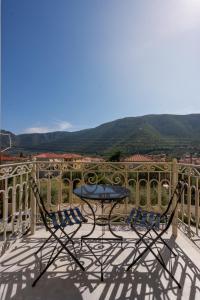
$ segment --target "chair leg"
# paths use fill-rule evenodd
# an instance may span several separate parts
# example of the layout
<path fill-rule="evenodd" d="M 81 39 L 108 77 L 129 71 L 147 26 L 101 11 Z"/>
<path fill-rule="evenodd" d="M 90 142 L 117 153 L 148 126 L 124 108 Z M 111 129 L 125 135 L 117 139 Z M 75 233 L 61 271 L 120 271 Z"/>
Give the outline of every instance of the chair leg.
<path fill-rule="evenodd" d="M 167 268 L 164 262 L 163 263 L 163 259 L 161 260 L 154 252 L 150 247 L 149 249 L 154 256 L 158 261 L 164 269 L 175 282 L 178 286 L 179 288 L 180 289 L 181 289 L 181 285 L 180 284 L 172 274 Z M 147 241 L 143 241 L 146 246 L 147 246 L 149 245 L 145 242 Z"/>
<path fill-rule="evenodd" d="M 81 223 L 80 223 L 76 230 L 69 234 L 68 235 L 62 227 L 59 228 L 66 237 L 72 244 L 73 246 L 74 244 L 74 242 L 72 238 L 80 228 L 82 225 Z M 71 233 L 71 237 L 70 235 Z"/>
<path fill-rule="evenodd" d="M 51 234 L 45 241 L 41 246 L 35 253 L 35 255 L 37 255 L 47 243 L 52 237 L 56 232 L 57 230 L 60 229 L 69 240 L 70 241 L 71 241 L 74 246 L 74 242 L 68 234 L 66 234 L 66 233 L 62 228 L 58 228 L 59 229 L 55 229 L 56 230 L 52 233 Z M 78 231 L 81 225 L 82 224 L 80 224 L 77 229 L 72 233 L 74 233 L 73 235 Z"/>
<path fill-rule="evenodd" d="M 146 237 L 149 232 L 150 234 L 150 232 L 152 229 L 157 236 L 158 234 L 154 228 L 153 227 L 149 229 L 143 234 L 145 235 L 141 235 L 140 234 L 139 239 L 136 243 L 137 246 L 140 242 L 142 242 L 145 237 Z M 165 245 L 174 256 L 176 257 L 177 255 L 171 248 L 164 240 L 161 236 L 160 239 Z"/>
<path fill-rule="evenodd" d="M 71 241 L 74 251 L 77 257 L 77 252 L 75 248 L 75 243 L 72 239 L 73 235 L 74 237 L 75 235 L 78 231 L 82 225 L 82 223 L 80 223 L 76 230 L 75 229 L 72 233 L 68 234 L 63 230 L 62 231 L 67 238 Z M 81 247 L 82 249 L 82 246 Z"/>
<path fill-rule="evenodd" d="M 136 243 L 137 246 L 141 241 L 142 243 L 142 241 L 147 235 L 150 231 L 152 229 L 148 229 L 144 234 L 145 235 L 140 234 L 142 235 L 139 235 L 139 239 Z M 132 227 L 133 229 L 133 226 Z"/>
<path fill-rule="evenodd" d="M 36 256 L 48 242 L 53 236 L 57 231 L 59 229 L 62 229 L 60 228 L 56 229 L 55 229 L 53 233 L 51 233 L 51 234 L 45 241 L 41 246 L 35 253 Z M 63 232 L 61 233 L 64 233 L 67 238 L 72 242 L 72 245 L 74 243 L 73 240 L 71 240 L 70 236 L 67 234 L 66 233 L 64 230 L 60 230 Z M 77 230 L 76 230 L 77 232 L 80 227 L 81 226 L 79 226 Z"/>
<path fill-rule="evenodd" d="M 156 242 L 160 237 L 162 235 L 158 235 L 150 244 L 147 244 L 145 240 L 143 238 L 143 242 L 146 246 L 146 247 L 138 256 L 128 267 L 127 270 L 128 271 L 140 260 L 143 255 L 149 251 L 151 252 L 161 265 L 164 269 L 169 275 L 176 283 L 178 285 L 179 289 L 181 289 L 181 285 L 179 283 L 172 274 L 167 268 L 160 258 L 157 256 L 151 248 Z M 136 229 L 134 228 L 135 231 L 139 237 L 141 237 L 140 236 Z"/>
<path fill-rule="evenodd" d="M 127 269 L 127 271 L 134 265 L 135 265 L 138 260 L 147 252 L 150 251 L 152 252 L 152 249 L 151 248 L 156 242 L 159 238 L 159 235 L 149 244 L 146 243 L 145 239 L 142 240 L 143 242 L 146 246 L 146 247 L 139 255 L 129 266 Z M 133 229 L 140 238 L 140 233 L 136 230 L 137 229 L 132 227 Z"/>
<path fill-rule="evenodd" d="M 48 242 L 51 238 L 52 238 L 53 234 L 51 234 L 40 247 L 35 253 L 35 255 L 39 253 L 42 249 Z M 56 231 L 55 229 L 54 234 Z"/>
<path fill-rule="evenodd" d="M 72 235 L 70 239 L 69 239 L 64 243 L 60 240 L 59 239 L 56 235 L 55 236 L 53 231 L 52 233 L 52 237 L 53 235 L 59 244 L 60 242 L 61 247 L 60 248 L 54 257 L 48 262 L 46 266 L 43 270 L 34 281 L 32 285 L 34 287 L 38 281 L 47 270 L 50 266 L 56 259 L 61 252 L 62 252 L 64 248 L 67 252 L 82 270 L 85 271 L 85 269 L 76 257 L 66 246 L 72 239 L 75 234 L 76 233 L 78 229 L 77 229 Z M 55 246 L 53 251 L 54 253 L 55 248 Z M 51 256 L 52 258 L 52 253 Z"/>
<path fill-rule="evenodd" d="M 162 242 L 175 257 L 178 255 L 172 250 L 172 249 L 165 241 L 161 236 L 160 239 Z M 156 234 L 157 235 L 159 234 L 153 229 L 153 230 Z"/>

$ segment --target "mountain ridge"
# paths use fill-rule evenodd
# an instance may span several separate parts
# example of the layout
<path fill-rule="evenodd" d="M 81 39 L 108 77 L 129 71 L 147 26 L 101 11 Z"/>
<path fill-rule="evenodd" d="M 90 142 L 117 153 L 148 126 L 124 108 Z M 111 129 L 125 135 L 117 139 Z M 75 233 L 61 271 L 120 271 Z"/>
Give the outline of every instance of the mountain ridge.
<path fill-rule="evenodd" d="M 199 151 L 200 147 L 200 114 L 177 115 L 171 114 L 151 114 L 149 115 L 134 117 L 127 117 L 104 123 L 94 128 L 80 130 L 75 132 L 59 131 L 55 132 L 43 133 L 22 134 L 16 135 L 12 133 L 13 147 L 12 151 L 41 152 L 47 151 L 54 152 L 72 152 L 86 154 L 98 154 L 103 155 L 115 150 L 119 150 L 126 154 L 139 152 L 144 153 L 155 151 L 161 151 L 168 152 L 176 150 L 183 151 L 183 149 L 193 151 Z"/>

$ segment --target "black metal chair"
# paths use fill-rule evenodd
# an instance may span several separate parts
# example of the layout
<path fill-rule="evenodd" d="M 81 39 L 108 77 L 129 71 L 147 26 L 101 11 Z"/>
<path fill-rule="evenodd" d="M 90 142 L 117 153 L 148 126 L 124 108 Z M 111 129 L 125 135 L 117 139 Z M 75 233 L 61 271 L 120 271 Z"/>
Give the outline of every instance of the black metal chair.
<path fill-rule="evenodd" d="M 159 250 L 157 247 L 156 243 L 159 242 L 163 243 L 170 251 L 175 257 L 176 254 L 170 247 L 162 237 L 163 235 L 169 228 L 172 223 L 179 201 L 180 202 L 184 189 L 188 186 L 184 181 L 179 181 L 175 188 L 169 201 L 168 205 L 166 209 L 162 214 L 151 211 L 150 212 L 143 210 L 140 208 L 137 209 L 135 208 L 132 209 L 128 218 L 127 222 L 136 233 L 140 239 L 136 243 L 137 246 L 142 242 L 145 246 L 144 250 L 136 257 L 132 263 L 128 266 L 127 271 L 131 268 L 141 259 L 143 255 L 150 251 L 173 280 L 174 280 L 180 289 L 182 287 L 172 274 L 167 268 Z M 153 249 L 154 245 L 157 248 L 158 254 L 157 256 Z M 145 230 L 145 234 L 138 231 L 141 229 Z M 153 238 L 152 232 L 155 236 Z"/>
<path fill-rule="evenodd" d="M 44 202 L 41 196 L 37 184 L 32 176 L 30 179 L 30 184 L 37 203 L 42 220 L 45 226 L 46 230 L 50 232 L 50 235 L 40 247 L 35 254 L 42 250 L 43 247 L 53 238 L 56 244 L 51 252 L 49 260 L 45 267 L 34 281 L 32 286 L 35 286 L 37 282 L 55 260 L 62 251 L 65 250 L 80 268 L 84 271 L 84 268 L 75 255 L 68 249 L 67 245 L 70 241 L 74 248 L 74 243 L 73 238 L 77 232 L 80 228 L 82 224 L 87 222 L 87 220 L 82 214 L 78 207 L 62 210 L 63 211 L 49 212 L 46 208 Z M 75 224 L 79 226 L 75 230 L 67 234 L 64 227 L 76 225 Z M 56 248 L 58 248 L 56 254 L 54 254 Z"/>

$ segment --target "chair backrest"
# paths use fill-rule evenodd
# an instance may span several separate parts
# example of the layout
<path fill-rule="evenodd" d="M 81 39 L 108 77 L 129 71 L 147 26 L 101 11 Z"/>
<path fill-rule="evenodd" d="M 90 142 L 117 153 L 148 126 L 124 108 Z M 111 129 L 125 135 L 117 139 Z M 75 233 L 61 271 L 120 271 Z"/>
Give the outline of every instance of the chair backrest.
<path fill-rule="evenodd" d="M 31 187 L 34 195 L 36 199 L 37 204 L 39 209 L 40 214 L 45 226 L 48 227 L 49 227 L 47 221 L 46 217 L 49 217 L 50 219 L 50 214 L 47 210 L 45 206 L 44 202 L 41 196 L 36 182 L 34 178 L 32 177 L 30 177 L 30 181 L 29 179 L 30 185 Z"/>
<path fill-rule="evenodd" d="M 140 225 L 138 226 L 146 227 L 148 226 L 149 228 L 153 227 L 158 230 L 159 229 L 161 224 L 165 225 L 164 230 L 166 230 L 171 224 L 176 211 L 177 206 L 181 199 L 181 197 L 185 188 L 187 187 L 187 183 L 183 181 L 179 181 L 173 190 L 173 191 L 167 206 L 165 210 L 162 214 L 152 211 L 148 211 L 144 210 L 140 207 L 137 209 L 134 207 L 131 211 L 128 218 L 127 217 L 127 222 L 128 224 L 132 223 L 135 226 Z"/>
<path fill-rule="evenodd" d="M 170 217 L 169 216 L 168 222 L 166 227 L 168 228 L 171 224 L 177 208 L 178 204 L 181 200 L 181 197 L 184 191 L 187 187 L 187 183 L 185 181 L 181 180 L 177 182 L 177 184 L 172 193 L 170 200 L 166 209 L 161 216 L 161 219 L 166 216 L 169 212 L 170 210 L 171 210 Z M 172 211 L 171 209 L 172 205 L 173 207 Z M 175 204 L 174 202 L 175 200 Z"/>
<path fill-rule="evenodd" d="M 175 197 L 177 198 L 176 201 L 175 205 L 177 205 L 181 198 L 183 192 L 185 188 L 186 183 L 183 181 L 178 181 L 178 182 L 176 186 L 173 191 L 169 201 L 166 209 L 163 213 L 162 216 L 167 214 L 172 206 Z"/>

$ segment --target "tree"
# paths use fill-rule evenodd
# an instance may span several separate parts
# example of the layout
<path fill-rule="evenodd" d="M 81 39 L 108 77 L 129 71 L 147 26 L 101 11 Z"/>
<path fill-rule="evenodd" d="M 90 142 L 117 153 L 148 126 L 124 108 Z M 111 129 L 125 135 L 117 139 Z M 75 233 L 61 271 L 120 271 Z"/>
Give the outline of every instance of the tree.
<path fill-rule="evenodd" d="M 115 151 L 109 158 L 108 160 L 112 162 L 119 162 L 122 155 L 121 151 Z"/>
<path fill-rule="evenodd" d="M 22 158 L 24 157 L 23 152 L 20 152 L 19 157 Z"/>

